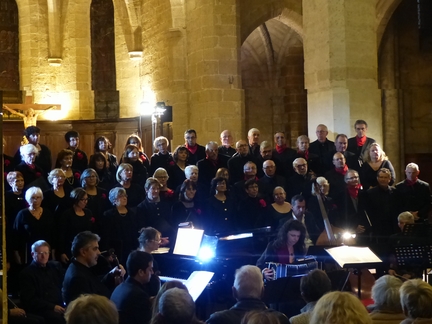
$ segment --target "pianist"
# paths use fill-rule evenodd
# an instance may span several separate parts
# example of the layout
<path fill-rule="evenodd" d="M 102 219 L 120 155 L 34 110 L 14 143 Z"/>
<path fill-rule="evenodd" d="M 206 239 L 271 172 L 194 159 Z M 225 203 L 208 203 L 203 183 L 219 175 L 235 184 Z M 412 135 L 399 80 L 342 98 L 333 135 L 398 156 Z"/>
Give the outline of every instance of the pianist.
<path fill-rule="evenodd" d="M 265 279 L 270 280 L 274 280 L 274 270 L 266 268 L 266 262 L 273 262 L 285 264 L 295 263 L 296 259 L 303 258 L 306 252 L 305 243 L 306 228 L 300 221 L 292 219 L 282 225 L 275 240 L 269 243 L 261 256 L 257 262 L 257 266 L 263 269 L 263 274 Z"/>

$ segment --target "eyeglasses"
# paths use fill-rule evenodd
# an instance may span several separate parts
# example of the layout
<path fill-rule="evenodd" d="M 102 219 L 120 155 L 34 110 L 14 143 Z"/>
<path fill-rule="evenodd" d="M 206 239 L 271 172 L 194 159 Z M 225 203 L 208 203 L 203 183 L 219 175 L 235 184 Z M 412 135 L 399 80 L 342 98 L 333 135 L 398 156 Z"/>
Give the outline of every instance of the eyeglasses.
<path fill-rule="evenodd" d="M 162 240 L 160 239 L 158 240 L 150 240 L 153 242 L 160 244 Z"/>
<path fill-rule="evenodd" d="M 299 168 L 303 168 L 307 167 L 307 164 L 299 164 L 295 166 Z"/>
<path fill-rule="evenodd" d="M 358 176 L 354 176 L 346 179 L 349 180 L 356 180 L 360 178 Z"/>
<path fill-rule="evenodd" d="M 34 252 L 36 255 L 41 256 L 46 256 L 50 254 L 50 252 Z"/>

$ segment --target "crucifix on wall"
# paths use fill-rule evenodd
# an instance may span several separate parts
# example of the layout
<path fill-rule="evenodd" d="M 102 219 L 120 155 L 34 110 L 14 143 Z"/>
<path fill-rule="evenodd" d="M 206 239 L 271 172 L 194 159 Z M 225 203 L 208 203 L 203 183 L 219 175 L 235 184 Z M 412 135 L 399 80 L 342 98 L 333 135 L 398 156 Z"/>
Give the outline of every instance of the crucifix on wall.
<path fill-rule="evenodd" d="M 33 103 L 33 96 L 26 96 L 25 103 L 23 104 L 9 104 L 7 105 L 3 104 L 3 109 L 14 115 L 18 116 L 22 118 L 24 123 L 24 129 L 30 126 L 36 126 L 38 116 L 42 115 L 48 111 L 55 109 L 61 109 L 61 104 L 50 105 L 52 104 L 37 104 Z"/>

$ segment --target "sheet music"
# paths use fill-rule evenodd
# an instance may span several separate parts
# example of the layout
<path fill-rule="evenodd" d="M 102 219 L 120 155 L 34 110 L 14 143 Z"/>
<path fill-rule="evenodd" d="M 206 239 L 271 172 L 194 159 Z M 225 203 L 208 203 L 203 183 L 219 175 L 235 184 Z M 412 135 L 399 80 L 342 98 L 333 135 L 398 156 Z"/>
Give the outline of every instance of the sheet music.
<path fill-rule="evenodd" d="M 346 264 L 351 264 L 374 263 L 380 263 L 383 261 L 375 255 L 368 247 L 339 246 L 341 247 L 327 248 L 324 250 L 331 255 L 330 256 L 342 267 Z"/>
<path fill-rule="evenodd" d="M 175 278 L 160 276 L 159 278 L 163 281 L 168 281 L 177 280 L 183 283 L 188 289 L 189 293 L 192 297 L 194 301 L 196 301 L 212 278 L 214 274 L 213 272 L 203 271 L 194 271 L 187 280 Z"/>

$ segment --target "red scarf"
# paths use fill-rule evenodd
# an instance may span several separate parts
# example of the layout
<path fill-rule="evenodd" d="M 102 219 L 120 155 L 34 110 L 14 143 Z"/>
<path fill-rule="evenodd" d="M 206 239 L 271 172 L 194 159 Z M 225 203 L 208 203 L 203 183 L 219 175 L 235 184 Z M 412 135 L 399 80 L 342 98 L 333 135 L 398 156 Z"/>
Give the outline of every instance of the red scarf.
<path fill-rule="evenodd" d="M 418 177 L 415 177 L 417 178 L 413 181 L 406 179 L 405 180 L 405 184 L 409 187 L 411 187 L 415 185 L 418 179 Z"/>
<path fill-rule="evenodd" d="M 186 143 L 185 145 L 188 150 L 191 154 L 195 154 L 196 150 L 197 152 L 198 145 L 196 145 L 193 147 L 190 146 Z"/>
<path fill-rule="evenodd" d="M 217 167 L 218 161 L 218 159 L 214 160 L 209 159 L 207 155 L 206 157 L 206 161 L 207 159 L 210 163 L 211 161 L 211 164 L 215 167 Z"/>
<path fill-rule="evenodd" d="M 343 168 L 335 168 L 335 170 L 336 172 L 345 176 L 345 174 L 346 174 L 348 170 L 348 166 L 345 164 Z"/>
<path fill-rule="evenodd" d="M 365 136 L 361 137 L 361 138 L 357 136 L 356 137 L 357 146 L 359 147 L 361 147 L 366 143 L 367 137 Z"/>
<path fill-rule="evenodd" d="M 308 159 L 309 151 L 307 150 L 303 152 L 303 151 L 298 150 L 297 152 L 299 156 L 305 158 L 307 161 Z"/>
<path fill-rule="evenodd" d="M 287 146 L 286 144 L 282 145 L 283 146 L 276 145 L 276 150 L 278 154 L 281 154 L 286 150 Z"/>
<path fill-rule="evenodd" d="M 348 191 L 349 195 L 353 198 L 357 198 L 358 196 L 358 194 L 359 190 L 363 187 L 359 184 L 355 186 L 348 186 Z"/>
<path fill-rule="evenodd" d="M 245 182 L 246 181 L 250 179 L 252 178 L 247 179 L 249 178 L 246 178 L 246 176 L 244 176 L 244 177 Z M 257 181 L 260 179 L 256 176 L 255 175 L 255 180 Z"/>

